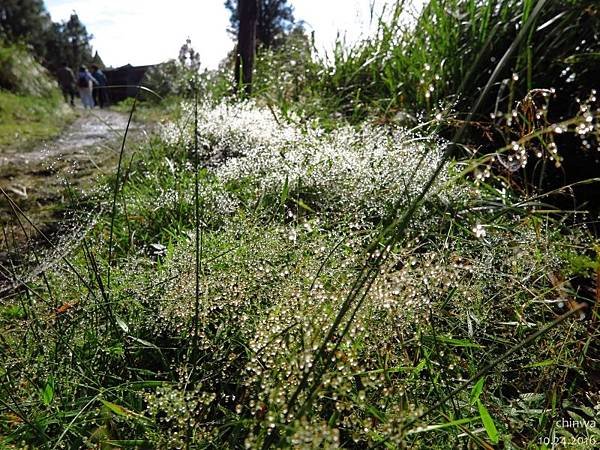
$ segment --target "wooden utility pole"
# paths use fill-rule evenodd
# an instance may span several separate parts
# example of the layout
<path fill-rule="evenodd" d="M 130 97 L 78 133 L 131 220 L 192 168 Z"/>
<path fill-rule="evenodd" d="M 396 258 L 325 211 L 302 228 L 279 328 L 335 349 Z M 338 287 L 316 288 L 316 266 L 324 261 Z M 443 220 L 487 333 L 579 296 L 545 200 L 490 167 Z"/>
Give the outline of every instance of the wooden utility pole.
<path fill-rule="evenodd" d="M 242 92 L 249 96 L 252 89 L 252 80 L 254 61 L 256 42 L 256 28 L 258 16 L 258 0 L 238 0 L 238 6 L 239 24 L 237 49 L 235 71 L 235 81 L 238 88 L 238 92 Z"/>

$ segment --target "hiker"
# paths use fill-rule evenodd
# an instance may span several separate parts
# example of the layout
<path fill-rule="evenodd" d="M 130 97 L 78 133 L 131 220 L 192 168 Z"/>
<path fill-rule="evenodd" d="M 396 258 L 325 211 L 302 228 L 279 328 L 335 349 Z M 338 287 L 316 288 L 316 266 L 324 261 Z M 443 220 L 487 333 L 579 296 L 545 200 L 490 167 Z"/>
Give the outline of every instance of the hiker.
<path fill-rule="evenodd" d="M 75 77 L 73 71 L 69 68 L 67 63 L 63 62 L 57 72 L 57 79 L 65 100 L 65 102 L 69 102 L 69 96 L 70 98 L 70 105 L 74 107 L 74 103 L 75 89 L 74 91 Z"/>
<path fill-rule="evenodd" d="M 94 85 L 93 90 L 93 99 L 96 105 L 100 105 L 98 106 L 103 109 L 107 96 L 106 88 L 107 84 L 107 79 L 104 73 L 100 70 L 98 66 L 95 64 L 91 66 L 92 71 L 91 74 L 96 81 L 97 81 L 97 85 Z"/>
<path fill-rule="evenodd" d="M 84 108 L 88 108 L 88 106 L 91 110 L 94 106 L 94 101 L 92 95 L 93 86 L 97 83 L 86 67 L 82 65 L 79 70 L 77 84 L 79 92 Z"/>

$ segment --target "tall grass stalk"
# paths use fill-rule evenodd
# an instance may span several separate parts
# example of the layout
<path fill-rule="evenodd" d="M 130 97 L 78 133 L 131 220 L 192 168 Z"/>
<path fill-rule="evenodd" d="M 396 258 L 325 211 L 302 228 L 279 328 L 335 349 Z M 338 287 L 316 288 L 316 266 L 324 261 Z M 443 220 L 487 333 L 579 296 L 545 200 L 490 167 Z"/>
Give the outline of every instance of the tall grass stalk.
<path fill-rule="evenodd" d="M 110 281 L 113 252 L 113 244 L 115 220 L 117 213 L 117 199 L 119 191 L 123 158 L 125 151 L 125 145 L 127 141 L 127 137 L 131 124 L 141 90 L 139 85 L 137 87 L 136 94 L 134 98 L 132 106 L 130 110 L 126 127 L 124 131 L 119 153 L 119 156 L 116 170 L 112 200 L 108 247 L 108 259 L 106 279 L 107 290 L 110 291 L 111 279 Z M 108 304 L 109 300 L 107 297 L 105 300 Z"/>
<path fill-rule="evenodd" d="M 199 131 L 198 128 L 198 113 L 199 93 L 197 76 L 193 81 L 194 103 L 194 123 L 193 127 L 194 133 L 194 208 L 195 234 L 195 287 L 194 310 L 192 337 L 193 343 L 191 348 L 193 352 L 197 353 L 198 349 L 198 338 L 199 316 L 201 288 L 200 284 L 201 280 L 202 261 L 203 217 L 201 210 L 200 189 L 200 150 L 198 138 Z"/>
<path fill-rule="evenodd" d="M 547 0 L 537 0 L 531 14 L 529 14 L 523 26 L 516 37 L 502 57 L 489 78 L 477 100 L 470 111 L 466 119 L 466 123 L 470 123 L 473 119 L 475 114 L 480 111 L 481 106 L 488 96 L 493 85 L 498 79 L 501 73 L 506 69 L 513 54 L 522 43 L 522 41 L 527 35 L 528 39 L 524 46 L 528 49 L 531 44 L 532 32 L 539 15 Z M 456 134 L 453 140 L 455 142 L 461 142 L 466 127 L 462 126 Z M 479 59 L 479 55 L 468 73 L 473 73 L 477 66 L 476 65 Z M 523 2 L 530 7 L 534 3 L 528 2 Z M 492 3 L 488 3 L 488 10 L 492 7 Z M 464 86 L 465 82 L 464 80 L 460 87 Z M 484 44 L 483 48 L 487 48 L 487 44 Z"/>

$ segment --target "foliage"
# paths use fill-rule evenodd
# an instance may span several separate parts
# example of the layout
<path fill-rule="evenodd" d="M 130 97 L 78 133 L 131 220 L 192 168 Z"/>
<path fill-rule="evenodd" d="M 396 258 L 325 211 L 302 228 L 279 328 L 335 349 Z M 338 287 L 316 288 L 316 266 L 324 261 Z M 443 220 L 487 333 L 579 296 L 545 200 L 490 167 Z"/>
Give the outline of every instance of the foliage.
<path fill-rule="evenodd" d="M 43 0 L 3 0 L 0 6 L 0 38 L 10 43 L 22 41 L 33 46 L 37 55 L 41 56 L 45 53 L 44 44 L 46 34 L 51 26 L 51 20 L 44 6 Z"/>
<path fill-rule="evenodd" d="M 176 60 L 169 60 L 169 61 L 150 67 L 144 76 L 143 85 L 163 97 L 170 95 L 177 95 L 188 91 L 185 87 L 181 85 L 181 67 Z M 152 99 L 152 95 L 147 98 Z"/>
<path fill-rule="evenodd" d="M 311 42 L 303 30 L 298 28 L 289 33 L 285 41 L 279 48 L 272 50 L 264 50 L 257 55 L 254 82 L 254 89 L 256 98 L 275 106 L 281 111 L 292 110 L 295 106 L 302 105 L 303 113 L 309 115 L 311 96 L 308 84 L 310 79 L 307 75 L 314 66 L 311 50 Z"/>
<path fill-rule="evenodd" d="M 73 68 L 92 62 L 92 55 L 90 43 L 91 37 L 75 12 L 66 23 L 53 23 L 41 0 L 5 0 L 0 6 L 0 38 L 9 43 L 21 43 L 31 47 L 32 53 L 46 67 L 52 71 L 57 70 L 65 61 Z"/>
<path fill-rule="evenodd" d="M 46 69 L 39 64 L 23 46 L 3 44 L 0 40 L 0 88 L 21 94 L 44 97 L 51 97 L 56 94 L 57 89 L 56 84 L 51 78 Z"/>
<path fill-rule="evenodd" d="M 187 39 L 180 49 L 178 60 L 172 60 L 150 67 L 146 73 L 144 79 L 144 86 L 150 89 L 164 99 L 170 96 L 174 96 L 185 97 L 190 95 L 192 81 L 200 76 L 200 55 L 193 47 L 190 39 Z M 150 100 L 157 101 L 158 97 L 151 95 L 147 95 L 142 98 Z"/>
<path fill-rule="evenodd" d="M 0 150 L 18 150 L 30 145 L 53 138 L 63 130 L 65 124 L 73 118 L 73 112 L 67 107 L 63 105 L 62 100 L 56 92 L 53 96 L 41 97 L 15 94 L 0 90 Z"/>
<path fill-rule="evenodd" d="M 327 98 L 337 98 L 346 114 L 351 114 L 356 109 L 374 106 L 385 112 L 408 111 L 412 113 L 423 110 L 436 112 L 442 103 L 454 98 L 459 112 L 466 113 L 486 84 L 496 65 L 515 42 L 515 49 L 501 66 L 501 71 L 478 115 L 484 120 L 492 112 L 509 112 L 513 101 L 524 97 L 531 89 L 548 88 L 564 89 L 571 97 L 588 95 L 598 74 L 592 62 L 599 43 L 594 36 L 599 32 L 600 16 L 594 1 L 547 2 L 520 42 L 516 40 L 538 2 L 506 0 L 433 0 L 428 2 L 414 25 L 401 20 L 404 2 L 399 3 L 388 21 L 382 18 L 377 36 L 366 40 L 350 50 L 337 46 L 331 71 L 323 70 L 323 88 L 328 89 Z M 566 110 L 552 119 L 562 120 L 572 111 Z"/>
<path fill-rule="evenodd" d="M 253 83 L 253 97 L 258 103 L 269 105 L 285 116 L 294 113 L 307 117 L 318 116 L 322 123 L 327 121 L 327 112 L 323 110 L 323 102 L 314 95 L 313 80 L 311 74 L 317 71 L 318 64 L 313 59 L 312 50 L 313 44 L 310 39 L 301 28 L 296 28 L 289 33 L 281 46 L 276 49 L 264 49 L 256 56 Z M 233 56 L 231 53 L 217 70 L 206 71 L 200 76 L 201 90 L 206 97 L 217 103 L 231 95 L 236 90 L 232 84 Z"/>
<path fill-rule="evenodd" d="M 288 60 L 298 62 L 298 68 L 286 63 L 285 52 L 268 53 L 258 58 L 256 98 L 281 108 L 285 116 L 292 109 L 304 118 L 318 117 L 333 126 L 342 119 L 354 124 L 369 120 L 414 126 L 423 121 L 436 127 L 438 133 L 460 145 L 452 147 L 462 155 L 491 153 L 514 146 L 515 152 L 499 158 L 491 165 L 526 192 L 547 192 L 561 189 L 565 184 L 572 184 L 578 203 L 600 210 L 595 186 L 584 181 L 597 176 L 600 164 L 592 149 L 597 147 L 599 131 L 597 119 L 600 109 L 595 80 L 600 78 L 599 65 L 594 63 L 599 51 L 600 15 L 596 3 L 585 0 L 563 2 L 496 0 L 431 0 L 413 21 L 407 20 L 402 1 L 381 17 L 377 34 L 350 47 L 339 39 L 331 58 L 311 55 L 310 48 L 303 59 L 292 57 Z M 523 149 L 528 155 L 541 157 L 527 167 L 519 163 Z M 572 204 L 572 199 L 565 195 L 553 197 L 552 202 L 562 207 Z M 550 125 L 561 122 L 570 124 L 558 129 L 559 133 L 549 133 Z M 574 118 L 587 115 L 588 125 Z M 524 136 L 530 136 L 522 146 Z"/>
<path fill-rule="evenodd" d="M 284 42 L 286 36 L 294 27 L 295 20 L 293 14 L 293 7 L 289 5 L 287 0 L 258 0 L 257 40 L 257 45 L 266 49 L 277 48 Z M 230 27 L 229 32 L 236 37 L 239 27 L 238 0 L 225 0 L 225 7 L 230 11 Z"/>
<path fill-rule="evenodd" d="M 78 67 L 83 64 L 89 64 L 93 60 L 90 43 L 92 36 L 88 34 L 85 25 L 79 19 L 76 13 L 73 13 L 67 22 L 62 24 L 59 28 L 59 35 L 65 54 L 64 60 L 72 67 Z"/>
<path fill-rule="evenodd" d="M 567 55 L 574 38 L 565 21 L 594 15 L 594 5 L 583 14 L 572 1 L 562 14 L 549 3 L 533 29 L 525 26 L 539 2 L 433 0 L 425 9 L 416 31 L 399 32 L 399 21 L 381 25 L 379 36 L 348 50 L 338 45 L 332 62 L 314 61 L 305 35 L 257 61 L 255 101 L 234 104 L 220 98 L 232 84 L 220 73 L 202 75 L 199 87 L 210 94 L 204 103 L 185 102 L 153 138 L 128 159 L 121 153 L 119 169 L 85 201 L 96 214 L 88 230 L 44 259 L 40 254 L 27 255 L 42 270 L 24 274 L 10 264 L 0 266 L 2 276 L 13 283 L 9 295 L 0 300 L 0 380 L 0 445 L 40 447 L 233 448 L 492 448 L 536 448 L 552 442 L 598 446 L 598 423 L 598 289 L 598 240 L 565 212 L 547 208 L 547 196 L 525 193 L 512 178 L 533 156 L 560 166 L 559 140 L 568 130 L 595 147 L 599 130 L 595 93 L 579 99 L 577 110 L 550 112 L 551 89 L 521 89 L 523 80 L 537 80 L 538 38 L 559 55 Z M 449 143 L 437 134 L 465 120 L 496 128 L 492 156 L 465 152 L 461 160 L 450 159 Z M 512 46 L 519 57 L 498 64 L 499 79 L 482 73 L 490 63 L 477 60 L 503 54 Z M 486 98 L 477 102 L 488 83 L 495 109 L 491 119 Z M 445 112 L 445 89 L 458 113 Z M 546 60 L 550 72 L 562 62 Z M 516 22 L 524 40 L 515 35 Z"/>
<path fill-rule="evenodd" d="M 566 309 L 554 300 L 563 292 L 552 284 L 548 274 L 565 272 L 573 262 L 560 256 L 565 249 L 591 248 L 592 241 L 583 228 L 563 226 L 536 207 L 495 186 L 500 180 L 486 179 L 477 184 L 457 175 L 469 164 L 444 161 L 440 140 L 389 127 L 343 127 L 329 135 L 314 122 L 304 126 L 282 121 L 268 109 L 249 103 L 241 105 L 199 105 L 197 131 L 194 126 L 194 104 L 184 104 L 178 117 L 124 166 L 114 215 L 102 213 L 90 231 L 61 253 L 66 259 L 27 281 L 13 302 L 23 310 L 5 309 L 2 315 L 1 428 L 5 446 L 24 442 L 31 446 L 126 446 L 156 448 L 240 447 L 363 448 L 377 446 L 427 448 L 489 447 L 494 441 L 506 446 L 536 446 L 540 437 L 566 432 L 589 443 L 598 439 L 594 429 L 559 427 L 556 422 L 573 414 L 593 421 L 598 396 L 592 371 L 597 349 L 587 344 L 598 337 L 592 322 L 567 320 L 552 327 L 525 349 L 526 338 Z M 389 225 L 414 203 L 416 210 L 404 229 Z M 334 334 L 329 334 L 349 297 L 355 310 L 343 318 Z M 111 210 L 105 187 L 89 203 Z M 372 270 L 377 274 L 367 285 L 361 283 L 361 273 Z M 111 229 L 115 236 L 112 261 L 107 250 Z M 426 178 L 435 181 L 418 202 Z M 493 369 L 482 375 L 480 369 L 494 359 Z M 291 401 L 306 376 L 309 384 Z M 358 286 L 363 297 L 352 297 L 352 286 Z M 389 233 L 403 235 L 390 242 Z M 196 135 L 201 153 L 194 152 Z"/>
<path fill-rule="evenodd" d="M 72 110 L 64 105 L 55 81 L 51 78 L 46 69 L 36 61 L 23 45 L 8 45 L 0 42 L 0 151 L 14 151 L 55 137 L 74 116 Z"/>

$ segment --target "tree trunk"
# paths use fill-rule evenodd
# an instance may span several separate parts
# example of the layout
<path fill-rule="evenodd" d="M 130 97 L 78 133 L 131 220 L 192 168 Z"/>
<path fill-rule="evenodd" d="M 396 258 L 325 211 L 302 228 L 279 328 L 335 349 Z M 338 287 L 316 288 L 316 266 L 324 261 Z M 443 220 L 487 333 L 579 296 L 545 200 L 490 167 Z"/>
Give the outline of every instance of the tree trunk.
<path fill-rule="evenodd" d="M 242 92 L 247 95 L 251 95 L 253 70 L 256 41 L 256 27 L 258 16 L 258 0 L 239 0 L 238 5 L 239 23 L 238 40 L 235 71 L 235 81 L 238 88 L 238 92 Z"/>

